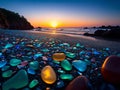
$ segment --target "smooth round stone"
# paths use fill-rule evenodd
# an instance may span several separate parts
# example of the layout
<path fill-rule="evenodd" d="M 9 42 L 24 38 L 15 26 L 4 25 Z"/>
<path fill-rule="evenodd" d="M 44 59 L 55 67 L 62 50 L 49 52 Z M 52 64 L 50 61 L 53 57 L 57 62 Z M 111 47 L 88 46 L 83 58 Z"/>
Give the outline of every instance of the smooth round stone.
<path fill-rule="evenodd" d="M 80 47 L 81 45 L 82 44 L 78 43 L 77 42 L 76 47 Z"/>
<path fill-rule="evenodd" d="M 7 61 L 3 60 L 5 61 L 0 61 L 0 68 L 4 67 L 7 63 Z"/>
<path fill-rule="evenodd" d="M 104 62 L 101 69 L 101 72 L 105 80 L 111 83 L 116 84 L 120 84 L 120 57 L 112 55 L 112 56 L 107 57 Z"/>
<path fill-rule="evenodd" d="M 53 60 L 54 63 L 59 64 L 60 64 L 60 62 L 55 60 Z"/>
<path fill-rule="evenodd" d="M 4 68 L 3 66 L 1 70 L 4 71 L 8 70 L 10 67 L 11 66 L 4 66 Z"/>
<path fill-rule="evenodd" d="M 42 53 L 38 53 L 34 55 L 34 59 L 36 59 L 40 57 L 42 57 Z"/>
<path fill-rule="evenodd" d="M 83 51 L 82 51 L 78 54 L 81 55 L 83 55 L 87 52 Z"/>
<path fill-rule="evenodd" d="M 29 74 L 35 75 L 36 72 L 34 72 L 36 71 L 30 68 L 28 68 L 27 71 Z"/>
<path fill-rule="evenodd" d="M 26 48 L 29 48 L 34 49 L 36 47 L 32 46 L 34 45 L 28 44 L 27 43 Z"/>
<path fill-rule="evenodd" d="M 45 49 L 40 50 L 44 52 L 49 52 L 49 49 L 45 48 Z"/>
<path fill-rule="evenodd" d="M 61 79 L 66 80 L 72 80 L 74 78 L 72 74 L 61 74 L 60 77 Z"/>
<path fill-rule="evenodd" d="M 74 60 L 72 63 L 72 64 L 78 71 L 83 72 L 87 69 L 87 63 L 85 61 L 79 60 Z"/>
<path fill-rule="evenodd" d="M 13 47 L 13 44 L 7 43 L 9 44 L 6 44 L 5 48 L 7 49 Z"/>
<path fill-rule="evenodd" d="M 75 58 L 76 57 L 75 53 L 67 52 L 66 51 L 66 56 L 70 58 Z"/>
<path fill-rule="evenodd" d="M 68 43 L 63 43 L 63 47 L 64 46 L 70 47 L 70 44 Z"/>
<path fill-rule="evenodd" d="M 27 65 L 28 63 L 28 61 L 23 61 L 22 63 L 21 61 L 21 66 L 23 66 L 23 67 Z"/>
<path fill-rule="evenodd" d="M 61 63 L 62 68 L 63 68 L 67 71 L 68 71 L 72 70 L 72 66 L 68 60 L 63 60 Z"/>
<path fill-rule="evenodd" d="M 63 70 L 58 70 L 58 73 L 64 74 L 66 72 Z"/>
<path fill-rule="evenodd" d="M 73 47 L 73 50 L 77 50 L 77 47 Z"/>
<path fill-rule="evenodd" d="M 56 81 L 57 77 L 56 79 L 56 74 L 52 67 L 48 65 L 44 67 L 41 71 L 41 77 L 44 82 L 48 84 L 52 84 Z"/>
<path fill-rule="evenodd" d="M 66 57 L 64 53 L 54 53 L 53 56 L 53 60 L 60 61 L 61 61 L 65 60 L 65 56 Z"/>
<path fill-rule="evenodd" d="M 11 67 L 12 66 L 16 66 L 21 63 L 21 60 L 17 59 L 11 59 L 10 62 Z"/>
<path fill-rule="evenodd" d="M 101 53 L 97 51 L 95 51 L 91 52 L 95 55 L 99 55 Z"/>
<path fill-rule="evenodd" d="M 35 70 L 37 70 L 39 67 L 39 62 L 38 61 L 34 61 L 29 63 L 29 67 Z"/>
<path fill-rule="evenodd" d="M 58 81 L 57 84 L 58 85 L 55 87 L 60 88 L 64 87 L 64 82 L 62 81 Z"/>
<path fill-rule="evenodd" d="M 13 77 L 4 82 L 2 86 L 2 90 L 7 90 L 16 89 L 14 90 L 19 89 L 25 87 L 28 83 L 28 76 L 25 70 L 20 70 L 20 71 L 16 73 Z"/>
<path fill-rule="evenodd" d="M 73 81 L 70 82 L 65 90 L 91 90 L 88 86 L 89 82 L 87 78 L 84 76 L 80 76 L 76 77 Z"/>
<path fill-rule="evenodd" d="M 4 78 L 9 77 L 12 75 L 12 70 L 7 70 L 9 71 L 6 71 L 2 73 L 2 77 L 6 77 Z"/>
<path fill-rule="evenodd" d="M 2 55 L 2 53 L 0 53 L 0 58 Z"/>
<path fill-rule="evenodd" d="M 38 80 L 35 79 L 31 81 L 29 85 L 29 88 L 33 88 L 39 83 Z"/>

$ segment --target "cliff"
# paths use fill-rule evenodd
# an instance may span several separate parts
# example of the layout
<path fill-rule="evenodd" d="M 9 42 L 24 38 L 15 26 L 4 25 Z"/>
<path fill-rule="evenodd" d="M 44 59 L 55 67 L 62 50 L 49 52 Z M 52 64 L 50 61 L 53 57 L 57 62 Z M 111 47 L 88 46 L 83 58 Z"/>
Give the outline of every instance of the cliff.
<path fill-rule="evenodd" d="M 5 9 L 1 8 L 0 9 L 0 28 L 5 29 L 12 29 L 25 30 L 33 29 L 33 26 L 28 22 L 26 18 L 23 17 L 25 16 L 20 16 L 19 14 Z"/>

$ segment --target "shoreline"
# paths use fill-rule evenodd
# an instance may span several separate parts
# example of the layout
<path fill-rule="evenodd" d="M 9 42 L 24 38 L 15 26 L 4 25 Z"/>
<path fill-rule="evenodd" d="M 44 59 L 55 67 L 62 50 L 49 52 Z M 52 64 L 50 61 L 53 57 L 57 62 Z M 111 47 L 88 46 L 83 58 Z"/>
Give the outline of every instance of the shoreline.
<path fill-rule="evenodd" d="M 34 39 L 42 37 L 40 36 L 45 36 L 49 38 L 54 38 L 60 40 L 64 42 L 67 42 L 71 44 L 80 43 L 86 47 L 94 48 L 97 49 L 110 48 L 111 51 L 116 51 L 120 52 L 120 42 L 118 41 L 114 41 L 103 39 L 99 38 L 101 39 L 95 37 L 91 37 L 79 35 L 66 34 L 62 34 L 58 33 L 56 34 L 44 32 L 36 31 L 26 31 L 10 30 L 1 30 L 0 33 L 2 32 L 8 34 L 12 34 L 10 35 L 17 34 L 15 35 L 29 38 L 32 37 Z M 11 33 L 8 32 L 11 31 Z"/>

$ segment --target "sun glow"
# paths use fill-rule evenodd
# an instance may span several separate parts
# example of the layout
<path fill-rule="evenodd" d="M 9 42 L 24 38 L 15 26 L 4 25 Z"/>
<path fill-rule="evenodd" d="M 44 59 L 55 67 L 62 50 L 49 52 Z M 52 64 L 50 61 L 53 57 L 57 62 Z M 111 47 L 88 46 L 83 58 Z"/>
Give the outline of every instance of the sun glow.
<path fill-rule="evenodd" d="M 51 21 L 51 25 L 54 29 L 55 28 L 58 26 L 58 22 L 54 21 L 52 23 Z"/>

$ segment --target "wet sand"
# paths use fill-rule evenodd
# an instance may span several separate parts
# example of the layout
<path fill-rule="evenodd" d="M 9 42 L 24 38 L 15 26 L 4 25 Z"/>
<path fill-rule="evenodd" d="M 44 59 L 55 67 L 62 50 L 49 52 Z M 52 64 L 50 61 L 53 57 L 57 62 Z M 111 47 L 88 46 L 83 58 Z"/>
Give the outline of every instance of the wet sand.
<path fill-rule="evenodd" d="M 55 34 L 51 32 L 46 33 L 48 32 L 34 31 L 22 31 L 12 30 L 14 31 L 4 30 L 6 31 L 1 30 L 0 34 L 1 33 L 5 32 L 4 33 L 13 35 L 25 37 L 34 39 L 41 38 L 43 36 L 49 37 L 50 38 L 54 38 L 62 41 L 67 42 L 71 44 L 73 44 L 78 43 L 78 42 L 82 44 L 86 47 L 95 48 L 97 49 L 110 48 L 111 51 L 115 51 L 120 52 L 120 42 L 118 41 L 113 41 L 101 39 L 96 38 L 92 37 L 85 36 L 79 35 L 65 34 L 57 33 Z"/>

